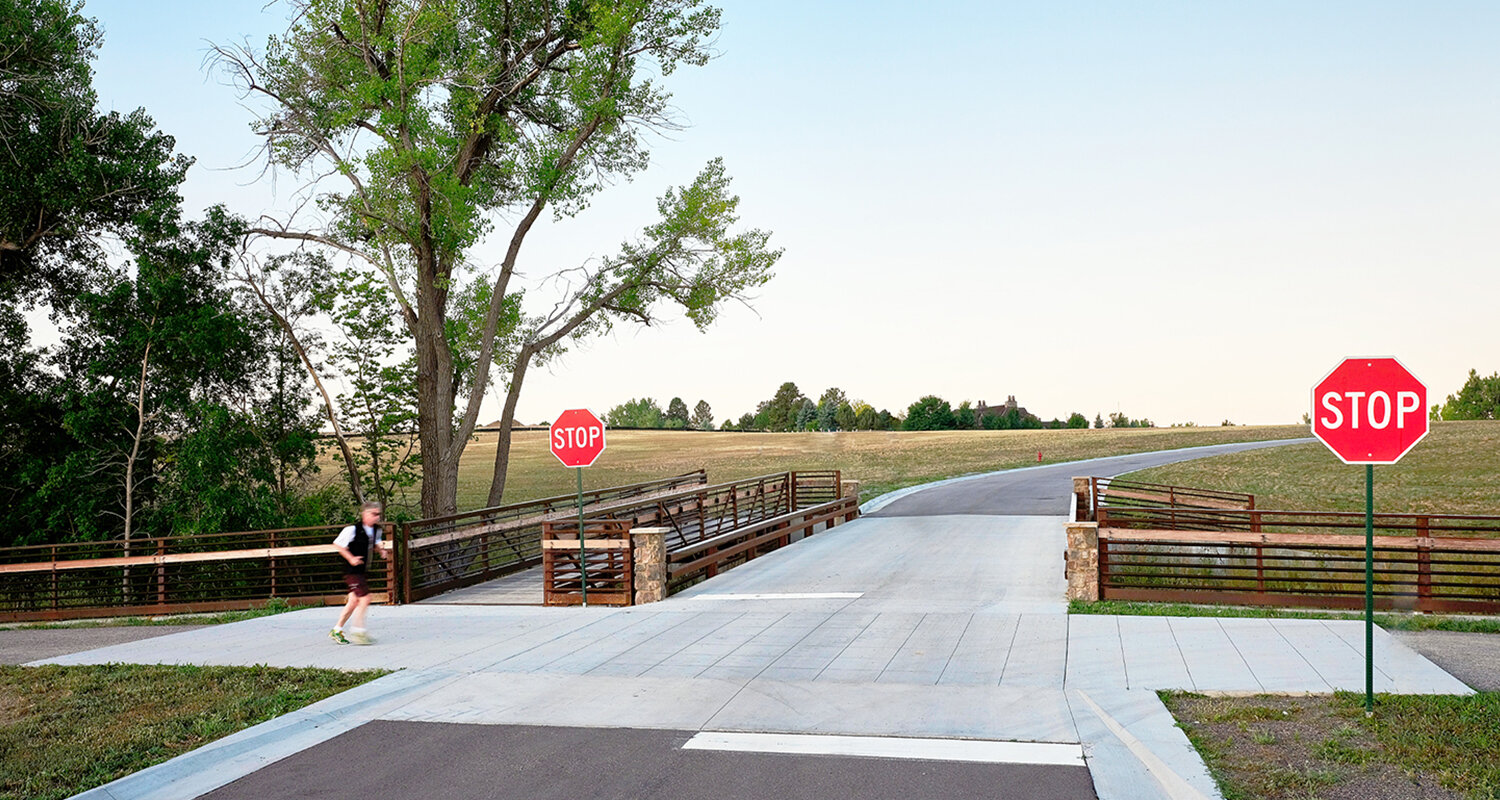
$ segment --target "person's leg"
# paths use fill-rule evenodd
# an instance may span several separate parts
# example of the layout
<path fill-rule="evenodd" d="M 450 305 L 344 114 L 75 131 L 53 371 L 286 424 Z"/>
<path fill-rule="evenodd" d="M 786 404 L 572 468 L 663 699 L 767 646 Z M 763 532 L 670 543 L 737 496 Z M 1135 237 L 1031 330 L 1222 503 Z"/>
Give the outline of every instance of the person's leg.
<path fill-rule="evenodd" d="M 351 625 L 352 629 L 360 632 L 364 632 L 366 627 L 365 622 L 367 610 L 370 604 L 371 595 L 367 594 L 358 598 L 352 614 Z"/>
<path fill-rule="evenodd" d="M 346 603 L 342 610 L 333 630 L 342 630 L 346 623 L 350 621 L 351 617 L 355 614 L 361 600 L 354 592 L 349 592 Z"/>

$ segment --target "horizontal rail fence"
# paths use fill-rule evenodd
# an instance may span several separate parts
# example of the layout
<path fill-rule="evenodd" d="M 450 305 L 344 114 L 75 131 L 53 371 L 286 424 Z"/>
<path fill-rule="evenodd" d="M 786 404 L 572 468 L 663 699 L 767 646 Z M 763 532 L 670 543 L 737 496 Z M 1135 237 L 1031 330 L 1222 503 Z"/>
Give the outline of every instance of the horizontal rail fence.
<path fill-rule="evenodd" d="M 849 496 L 798 509 L 773 517 L 744 525 L 668 550 L 668 576 L 669 592 L 678 590 L 756 557 L 860 516 L 857 496 Z"/>
<path fill-rule="evenodd" d="M 542 541 L 545 605 L 578 605 L 584 601 L 583 584 L 587 582 L 587 599 L 590 604 L 624 606 L 632 604 L 634 586 L 632 549 L 628 521 L 606 519 L 585 521 L 584 540 L 580 545 L 578 523 L 548 522 L 543 524 Z"/>
<path fill-rule="evenodd" d="M 840 498 L 841 476 L 840 471 L 806 471 L 773 474 L 681 492 L 607 510 L 605 518 L 586 519 L 585 525 L 622 525 L 626 532 L 636 528 L 665 528 L 669 588 L 678 589 L 859 515 L 857 497 Z M 556 575 L 575 582 L 565 586 L 552 583 L 558 578 L 551 573 L 544 574 L 544 595 L 548 604 L 574 604 L 582 600 L 577 595 L 576 573 L 557 567 Z M 549 524 L 547 536 L 577 548 L 577 523 L 560 520 Z M 595 602 L 594 544 L 587 545 L 590 604 Z M 576 550 L 568 557 L 566 544 L 544 545 L 555 559 L 577 558 Z M 616 545 L 601 538 L 600 552 L 613 552 Z M 586 532 L 586 539 L 596 538 Z"/>
<path fill-rule="evenodd" d="M 1100 529 L 1098 558 L 1100 599 L 1220 604 L 1350 608 L 1364 607 L 1364 545 L 1363 536 L 1261 533 L 1247 534 L 1159 530 Z M 1406 535 L 1374 537 L 1376 605 L 1381 608 L 1439 612 L 1500 613 L 1500 539 L 1415 536 Z M 1405 532 L 1411 528 L 1402 523 L 1393 529 Z"/>
<path fill-rule="evenodd" d="M 814 501 L 828 473 L 803 473 L 805 482 L 799 490 L 798 472 L 778 473 L 671 494 L 629 507 L 610 509 L 608 517 L 629 520 L 633 527 L 664 527 L 670 530 L 666 537 L 668 551 L 687 546 L 742 526 L 772 518 L 795 510 L 799 493 L 804 493 Z M 834 470 L 831 478 L 837 483 L 840 475 Z"/>
<path fill-rule="evenodd" d="M 1186 512 L 1197 510 L 1255 510 L 1255 496 L 1251 494 L 1160 484 L 1144 483 L 1113 478 L 1091 477 L 1090 481 L 1091 519 L 1098 519 L 1100 514 L 1106 514 L 1111 510 L 1135 508 L 1174 509 Z"/>
<path fill-rule="evenodd" d="M 396 541 L 396 562 L 401 565 L 399 595 L 402 602 L 411 602 L 535 566 L 542 562 L 542 529 L 547 520 L 576 519 L 578 495 L 574 493 L 403 524 Z M 675 493 L 707 483 L 706 472 L 700 470 L 674 477 L 609 488 L 584 493 L 585 513 L 597 515 L 617 506 L 630 507 L 649 498 Z"/>
<path fill-rule="evenodd" d="M 319 603 L 344 602 L 343 565 L 331 542 L 341 525 L 319 527 L 134 539 L 127 546 L 124 541 L 94 542 L 0 548 L 0 620 L 13 621 L 239 609 L 261 606 L 272 597 Z M 370 572 L 371 591 L 380 599 L 387 597 L 389 570 L 384 560 L 377 560 Z"/>

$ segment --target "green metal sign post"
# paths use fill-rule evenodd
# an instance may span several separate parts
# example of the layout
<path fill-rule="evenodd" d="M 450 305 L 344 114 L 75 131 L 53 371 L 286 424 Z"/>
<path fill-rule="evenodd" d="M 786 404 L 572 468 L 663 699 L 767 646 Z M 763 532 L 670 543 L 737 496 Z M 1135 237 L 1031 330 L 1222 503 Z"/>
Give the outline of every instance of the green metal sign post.
<path fill-rule="evenodd" d="M 1373 716 L 1374 580 L 1374 513 L 1373 464 L 1394 464 L 1429 433 L 1425 385 L 1392 357 L 1346 358 L 1313 387 L 1311 432 L 1345 463 L 1366 465 L 1365 630 L 1365 708 L 1367 716 Z"/>
<path fill-rule="evenodd" d="M 570 409 L 562 412 L 549 428 L 549 446 L 552 453 L 566 466 L 576 468 L 577 477 L 578 543 L 581 600 L 583 607 L 588 605 L 587 549 L 585 535 L 583 485 L 582 469 L 592 465 L 606 447 L 604 423 L 588 409 Z"/>
<path fill-rule="evenodd" d="M 587 591 L 587 575 L 583 507 L 583 488 L 582 467 L 577 468 L 578 514 L 579 564 L 581 576 L 582 605 L 586 608 L 588 604 Z"/>
<path fill-rule="evenodd" d="M 1365 708 L 1367 717 L 1373 716 L 1373 626 L 1374 604 L 1373 581 L 1374 576 L 1373 539 L 1373 464 L 1366 464 L 1366 556 L 1365 589 Z"/>

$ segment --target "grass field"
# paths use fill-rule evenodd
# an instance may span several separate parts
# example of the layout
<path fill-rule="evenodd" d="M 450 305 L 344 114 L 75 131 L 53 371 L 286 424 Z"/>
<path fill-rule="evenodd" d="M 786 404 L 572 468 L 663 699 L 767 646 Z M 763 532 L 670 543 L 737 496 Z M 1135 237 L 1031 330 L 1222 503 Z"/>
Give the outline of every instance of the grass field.
<path fill-rule="evenodd" d="M 1202 756 L 1227 800 L 1306 800 L 1310 798 L 1359 798 L 1363 800 L 1409 800 L 1413 798 L 1458 797 L 1480 799 L 1500 797 L 1500 693 L 1483 692 L 1472 696 L 1377 695 L 1374 718 L 1364 717 L 1362 693 L 1289 697 L 1285 696 L 1221 697 L 1178 692 L 1160 692 L 1163 701 Z"/>
<path fill-rule="evenodd" d="M 1242 427 L 1093 430 L 788 433 L 750 433 L 622 430 L 608 432 L 608 448 L 594 466 L 585 470 L 585 489 L 620 485 L 702 469 L 716 483 L 790 470 L 840 469 L 848 479 L 861 480 L 863 499 L 906 486 L 960 475 L 1036 464 L 1039 451 L 1044 463 L 1204 445 L 1306 436 L 1305 426 L 1246 426 Z M 574 471 L 561 466 L 547 448 L 546 431 L 518 431 L 514 436 L 505 502 L 512 502 L 571 493 L 576 489 Z M 488 492 L 495 450 L 495 434 L 483 433 L 467 447 L 460 470 L 459 508 L 482 508 Z M 337 465 L 325 456 L 324 475 L 337 475 Z"/>
<path fill-rule="evenodd" d="M 338 670 L 217 667 L 105 665 L 101 666 L 0 667 L 0 797 L 36 800 L 68 797 L 173 757 L 240 730 L 281 715 L 381 676 L 383 672 L 342 672 Z"/>
<path fill-rule="evenodd" d="M 1397 464 L 1375 467 L 1375 509 L 1377 513 L 1435 513 L 1500 515 L 1500 421 L 1434 422 L 1431 433 Z M 1131 480 L 1253 493 L 1259 509 L 1364 511 L 1364 467 L 1342 464 L 1322 443 L 1310 443 L 1180 463 L 1129 474 Z"/>

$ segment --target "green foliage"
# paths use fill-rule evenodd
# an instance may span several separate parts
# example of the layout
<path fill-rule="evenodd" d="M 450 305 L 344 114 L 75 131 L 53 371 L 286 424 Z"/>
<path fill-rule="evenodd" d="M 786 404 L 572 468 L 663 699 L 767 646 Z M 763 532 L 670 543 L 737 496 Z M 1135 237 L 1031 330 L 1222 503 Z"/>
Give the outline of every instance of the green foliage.
<path fill-rule="evenodd" d="M 754 420 L 754 426 L 760 429 L 775 432 L 780 432 L 794 430 L 797 414 L 806 399 L 793 382 L 784 382 L 777 390 L 771 399 L 760 406 Z"/>
<path fill-rule="evenodd" d="M 979 427 L 979 420 L 970 402 L 965 399 L 954 412 L 954 427 L 961 430 L 967 430 Z"/>
<path fill-rule="evenodd" d="M 695 429 L 705 431 L 709 431 L 714 429 L 714 417 L 710 404 L 705 400 L 699 400 L 694 409 L 691 420 L 691 426 Z"/>
<path fill-rule="evenodd" d="M 807 398 L 803 398 L 798 406 L 791 428 L 796 431 L 814 431 L 819 429 L 818 414 L 818 406 Z"/>
<path fill-rule="evenodd" d="M 816 405 L 816 422 L 818 430 L 827 431 L 846 429 L 839 425 L 837 418 L 839 407 L 847 402 L 846 394 L 838 387 L 830 387 L 821 396 Z"/>
<path fill-rule="evenodd" d="M 1109 417 L 1109 427 L 1116 428 L 1150 428 L 1155 426 L 1149 419 L 1132 419 L 1121 412 L 1113 412 Z"/>
<path fill-rule="evenodd" d="M 835 414 L 835 422 L 839 430 L 854 430 L 856 423 L 856 415 L 853 407 L 848 401 L 840 403 Z"/>
<path fill-rule="evenodd" d="M 928 395 L 918 400 L 909 407 L 903 426 L 904 430 L 912 431 L 935 430 L 952 430 L 955 425 L 955 416 L 948 402 L 936 396 Z"/>
<path fill-rule="evenodd" d="M 1105 427 L 1105 423 L 1101 415 L 1096 413 L 1096 417 L 1093 424 L 1093 429 L 1101 429 Z"/>
<path fill-rule="evenodd" d="M 747 412 L 740 417 L 738 421 L 737 429 L 743 431 L 747 431 L 756 429 L 756 421 L 755 416 Z"/>
<path fill-rule="evenodd" d="M 669 402 L 668 406 L 663 418 L 663 426 L 670 429 L 685 429 L 689 426 L 690 418 L 686 402 L 680 397 L 673 397 Z"/>
<path fill-rule="evenodd" d="M 507 372 L 507 423 L 527 370 L 579 339 L 604 333 L 619 323 L 650 324 L 666 305 L 676 306 L 700 329 L 712 323 L 725 301 L 742 300 L 768 280 L 781 251 L 769 247 L 769 233 L 736 230 L 739 206 L 721 161 L 711 160 L 688 185 L 665 191 L 658 203 L 659 220 L 589 266 L 558 273 L 565 297 L 547 314 L 526 316 L 511 284 L 526 237 L 542 213 L 568 217 L 582 212 L 598 192 L 647 168 L 646 131 L 673 128 L 671 97 L 655 76 L 669 76 L 680 66 L 706 64 L 720 13 L 696 0 L 633 0 L 617 3 L 517 3 L 480 0 L 381 5 L 378 12 L 355 0 L 291 0 L 293 25 L 258 53 L 246 47 L 215 49 L 219 62 L 245 93 L 266 104 L 255 124 L 269 161 L 312 180 L 319 214 L 267 223 L 256 235 L 311 243 L 362 260 L 362 268 L 388 288 L 421 379 L 415 382 L 418 431 L 423 452 L 423 508 L 441 514 L 456 504 L 456 471 L 494 367 Z M 496 220 L 513 221 L 502 262 L 479 271 L 467 255 L 496 228 Z M 502 437 L 490 499 L 499 501 L 509 439 Z"/>
<path fill-rule="evenodd" d="M 1487 420 L 1500 419 L 1500 373 L 1495 373 L 1487 377 L 1480 376 L 1477 371 L 1471 369 L 1467 380 L 1457 394 L 1449 395 L 1439 411 L 1441 420 Z"/>
<path fill-rule="evenodd" d="M 1082 414 L 1078 412 L 1072 412 L 1066 422 L 1066 428 L 1071 429 L 1086 429 L 1090 426 L 1087 418 Z"/>
<path fill-rule="evenodd" d="M 663 427 L 664 419 L 663 411 L 653 398 L 643 397 L 639 399 L 632 399 L 606 412 L 604 421 L 610 428 L 634 428 L 651 429 Z"/>
<path fill-rule="evenodd" d="M 90 63 L 103 40 L 93 20 L 81 17 L 82 3 L 71 0 L 0 0 L 0 155 L 0 276 L 0 304 L 33 300 L 46 291 L 56 308 L 67 304 L 107 262 L 99 238 L 109 232 L 128 240 L 162 234 L 176 216 L 178 201 L 176 190 L 192 160 L 172 154 L 174 139 L 154 130 L 154 123 L 141 108 L 127 114 L 97 112 Z"/>

